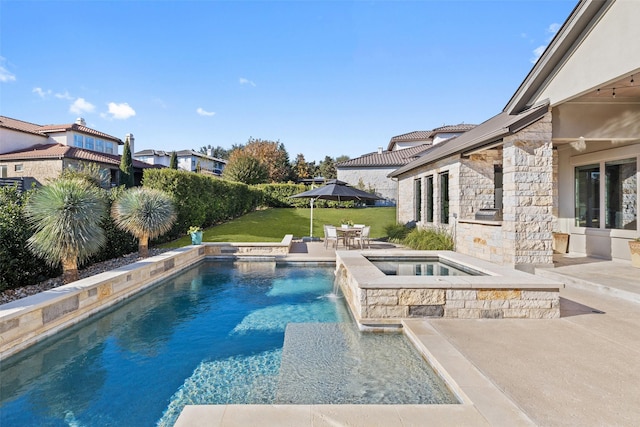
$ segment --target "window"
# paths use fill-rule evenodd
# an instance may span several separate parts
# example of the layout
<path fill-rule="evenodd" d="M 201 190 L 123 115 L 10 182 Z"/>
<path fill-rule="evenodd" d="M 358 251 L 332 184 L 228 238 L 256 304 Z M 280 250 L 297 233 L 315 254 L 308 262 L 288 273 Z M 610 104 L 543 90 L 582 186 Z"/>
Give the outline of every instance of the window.
<path fill-rule="evenodd" d="M 14 167 L 14 171 L 17 172 L 23 172 L 24 168 L 23 170 L 23 164 L 16 164 Z"/>
<path fill-rule="evenodd" d="M 76 147 L 83 148 L 84 146 L 83 141 L 84 139 L 82 135 L 74 135 L 74 146 Z"/>
<path fill-rule="evenodd" d="M 627 159 L 623 160 L 615 161 L 605 163 L 605 228 L 610 229 L 615 229 L 636 230 L 637 226 L 637 170 L 636 159 Z"/>
<path fill-rule="evenodd" d="M 0 165 L 0 178 L 7 178 L 7 166 L 5 165 Z"/>
<path fill-rule="evenodd" d="M 600 224 L 600 171 L 599 165 L 588 165 L 575 167 L 575 225 L 580 227 L 599 228 Z"/>
<path fill-rule="evenodd" d="M 422 215 L 421 209 L 422 205 L 422 182 L 420 178 L 414 180 L 414 217 L 415 221 L 421 221 Z"/>
<path fill-rule="evenodd" d="M 503 173 L 501 165 L 494 165 L 494 209 L 503 209 Z"/>
<path fill-rule="evenodd" d="M 105 141 L 105 151 L 103 152 L 110 154 L 114 154 L 114 147 L 113 142 L 107 141 Z"/>
<path fill-rule="evenodd" d="M 433 206 L 433 189 L 434 177 L 429 175 L 426 179 L 426 198 L 425 202 L 426 208 L 426 222 L 433 222 L 433 215 L 434 211 Z"/>
<path fill-rule="evenodd" d="M 104 152 L 104 141 L 100 139 L 96 139 L 95 142 L 95 150 L 100 152 Z"/>
<path fill-rule="evenodd" d="M 449 224 L 449 176 L 448 172 L 440 173 L 440 222 L 444 224 Z"/>
<path fill-rule="evenodd" d="M 92 137 L 87 137 L 89 136 L 85 137 L 85 148 L 90 150 L 94 150 L 94 138 Z"/>

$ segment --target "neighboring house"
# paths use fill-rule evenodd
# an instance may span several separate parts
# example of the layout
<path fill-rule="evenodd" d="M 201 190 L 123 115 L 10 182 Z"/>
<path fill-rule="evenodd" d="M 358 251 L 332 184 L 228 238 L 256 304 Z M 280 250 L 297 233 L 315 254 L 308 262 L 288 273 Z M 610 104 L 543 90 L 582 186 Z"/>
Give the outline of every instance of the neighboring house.
<path fill-rule="evenodd" d="M 495 262 L 530 271 L 537 265 L 552 265 L 552 231 L 562 231 L 570 234 L 570 252 L 605 258 L 630 259 L 628 241 L 638 236 L 638 163 L 640 159 L 640 63 L 640 56 L 624 48 L 632 40 L 640 40 L 640 2 L 581 0 L 510 100 L 502 112 L 457 138 L 432 147 L 419 158 L 390 174 L 398 183 L 398 220 L 402 222 L 415 221 L 422 227 L 447 226 L 455 233 L 456 250 Z M 481 214 L 485 208 L 499 209 L 503 216 L 489 220 Z"/>
<path fill-rule="evenodd" d="M 176 152 L 178 163 L 178 168 L 183 170 L 208 174 L 219 176 L 221 175 L 228 161 L 217 158 L 191 150 L 181 150 Z M 156 165 L 169 166 L 172 152 L 157 150 L 146 149 L 135 153 L 134 158 L 140 161 Z"/>
<path fill-rule="evenodd" d="M 21 182 L 23 188 L 29 188 L 32 182 L 41 185 L 52 179 L 56 179 L 65 168 L 78 166 L 83 163 L 92 163 L 97 164 L 109 173 L 111 185 L 118 185 L 120 158 L 117 146 L 125 144 L 121 139 L 87 127 L 83 119 L 78 119 L 75 123 L 58 125 L 39 125 L 7 117 L 0 116 L 0 179 L 5 179 L 4 183 Z M 133 160 L 135 185 L 140 184 L 143 169 L 150 167 L 149 165 Z M 133 135 L 127 136 L 133 144 Z"/>
<path fill-rule="evenodd" d="M 396 206 L 397 182 L 387 176 L 400 167 L 405 165 L 416 159 L 431 146 L 460 135 L 476 126 L 476 125 L 464 124 L 445 126 L 429 131 L 417 131 L 392 137 L 385 152 L 380 146 L 377 152 L 369 153 L 359 157 L 342 162 L 336 164 L 337 178 L 366 191 L 373 191 L 384 200 L 375 201 L 377 206 Z"/>

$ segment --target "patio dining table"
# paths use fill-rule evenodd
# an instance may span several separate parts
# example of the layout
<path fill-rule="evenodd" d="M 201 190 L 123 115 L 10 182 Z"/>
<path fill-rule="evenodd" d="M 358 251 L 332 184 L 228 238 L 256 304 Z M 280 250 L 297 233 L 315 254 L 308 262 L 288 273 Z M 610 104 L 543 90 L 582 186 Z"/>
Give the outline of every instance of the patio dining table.
<path fill-rule="evenodd" d="M 352 247 L 351 243 L 355 237 L 357 237 L 362 231 L 362 227 L 357 227 L 351 226 L 347 227 L 341 226 L 336 228 L 338 235 L 342 235 L 344 238 L 345 246 L 348 250 Z"/>

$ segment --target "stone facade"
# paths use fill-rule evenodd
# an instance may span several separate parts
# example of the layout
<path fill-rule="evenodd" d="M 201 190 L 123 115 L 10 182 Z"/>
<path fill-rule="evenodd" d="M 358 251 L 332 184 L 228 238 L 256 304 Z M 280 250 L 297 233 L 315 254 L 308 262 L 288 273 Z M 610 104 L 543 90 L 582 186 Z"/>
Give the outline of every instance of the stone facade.
<path fill-rule="evenodd" d="M 451 262 L 480 270 L 487 275 L 475 276 L 448 276 L 444 278 L 436 276 L 387 276 L 365 258 L 370 255 L 380 258 L 381 251 L 372 252 L 352 253 L 337 252 L 336 279 L 357 322 L 363 327 L 372 327 L 398 324 L 402 319 L 430 317 L 447 318 L 477 318 L 496 319 L 517 318 L 546 319 L 560 317 L 559 290 L 563 285 L 559 283 L 546 281 L 542 278 L 507 268 L 499 267 L 461 254 L 445 251 L 410 251 L 389 253 L 388 257 L 442 257 Z"/>
<path fill-rule="evenodd" d="M 553 263 L 552 252 L 552 232 L 555 221 L 553 214 L 553 150 L 551 136 L 552 132 L 551 113 L 547 113 L 543 118 L 519 132 L 504 138 L 503 145 L 503 225 L 504 263 L 519 268 L 531 268 L 536 265 L 547 265 Z"/>
<path fill-rule="evenodd" d="M 503 233 L 502 228 L 502 222 L 493 222 L 469 221 L 461 220 L 456 224 L 455 235 L 455 246 L 456 251 L 498 264 L 502 264 L 504 258 L 502 237 Z"/>
<path fill-rule="evenodd" d="M 481 153 L 472 155 L 468 158 L 461 159 L 460 172 L 460 184 L 459 188 L 460 194 L 460 204 L 459 219 L 473 219 L 475 214 L 479 209 L 490 208 L 500 208 L 503 206 L 495 206 L 495 165 L 502 165 L 502 150 L 488 150 Z"/>

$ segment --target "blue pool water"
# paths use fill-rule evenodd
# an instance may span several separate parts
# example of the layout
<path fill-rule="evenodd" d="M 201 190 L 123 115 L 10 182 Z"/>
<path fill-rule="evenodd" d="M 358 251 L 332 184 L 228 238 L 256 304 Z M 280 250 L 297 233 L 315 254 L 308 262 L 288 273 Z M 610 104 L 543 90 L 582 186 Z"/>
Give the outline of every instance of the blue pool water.
<path fill-rule="evenodd" d="M 282 267 L 270 262 L 206 262 L 198 265 L 111 310 L 51 338 L 0 363 L 0 426 L 129 426 L 172 425 L 185 404 L 235 404 L 387 403 L 394 404 L 457 403 L 456 399 L 401 334 L 369 334 L 357 332 L 342 299 L 333 294 L 333 269 L 329 267 Z"/>

